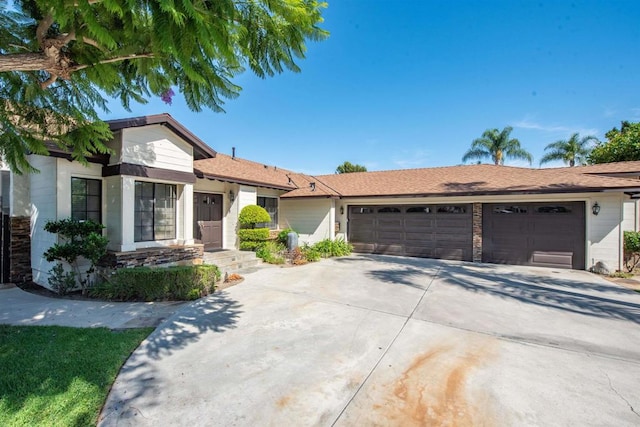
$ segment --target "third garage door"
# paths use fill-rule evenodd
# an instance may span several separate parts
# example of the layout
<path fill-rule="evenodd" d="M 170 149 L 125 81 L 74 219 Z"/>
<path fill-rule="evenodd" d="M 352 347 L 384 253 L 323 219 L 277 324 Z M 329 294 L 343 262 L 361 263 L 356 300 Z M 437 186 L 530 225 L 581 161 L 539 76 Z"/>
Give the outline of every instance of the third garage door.
<path fill-rule="evenodd" d="M 470 204 L 452 204 L 448 205 L 393 205 L 349 206 L 349 238 L 356 252 L 373 253 L 459 260 L 472 260 L 472 208 Z"/>
<path fill-rule="evenodd" d="M 565 203 L 543 203 L 483 204 L 483 261 L 495 263 L 585 269 L 585 202 L 567 202 Z"/>

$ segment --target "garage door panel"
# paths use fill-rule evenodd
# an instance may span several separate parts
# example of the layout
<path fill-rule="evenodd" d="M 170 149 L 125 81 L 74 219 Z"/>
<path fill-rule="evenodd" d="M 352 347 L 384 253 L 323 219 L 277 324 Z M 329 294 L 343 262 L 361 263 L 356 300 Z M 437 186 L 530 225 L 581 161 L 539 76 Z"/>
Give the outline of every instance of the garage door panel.
<path fill-rule="evenodd" d="M 373 243 L 362 243 L 354 242 L 352 243 L 353 249 L 354 251 L 358 253 L 374 253 L 375 249 L 375 244 Z"/>
<path fill-rule="evenodd" d="M 555 202 L 551 203 L 537 203 L 505 204 L 483 204 L 483 261 L 510 264 L 546 266 L 585 269 L 585 202 Z"/>
<path fill-rule="evenodd" d="M 472 233 L 471 218 L 472 205 L 437 205 L 355 206 L 349 207 L 349 238 L 356 252 L 362 251 L 398 255 L 471 260 Z M 373 244 L 373 248 L 369 244 Z"/>

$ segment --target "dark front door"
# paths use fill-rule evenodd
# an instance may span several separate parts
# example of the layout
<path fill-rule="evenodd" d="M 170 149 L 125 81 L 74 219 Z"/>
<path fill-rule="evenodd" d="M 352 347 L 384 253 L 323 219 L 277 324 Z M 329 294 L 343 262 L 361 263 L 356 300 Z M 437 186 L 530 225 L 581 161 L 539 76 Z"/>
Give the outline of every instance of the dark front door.
<path fill-rule="evenodd" d="M 222 248 L 222 224 L 223 202 L 222 195 L 218 194 L 194 193 L 194 238 L 205 246 L 205 249 L 218 249 Z"/>
<path fill-rule="evenodd" d="M 548 203 L 504 203 L 483 205 L 483 261 L 494 263 L 580 269 L 585 269 L 585 202 L 550 202 Z"/>

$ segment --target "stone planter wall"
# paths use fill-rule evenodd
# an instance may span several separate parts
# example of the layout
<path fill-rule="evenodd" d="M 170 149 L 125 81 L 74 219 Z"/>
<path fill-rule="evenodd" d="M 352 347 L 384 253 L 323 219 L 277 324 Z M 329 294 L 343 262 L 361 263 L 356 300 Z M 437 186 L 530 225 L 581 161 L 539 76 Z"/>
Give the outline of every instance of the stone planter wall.
<path fill-rule="evenodd" d="M 30 217 L 10 217 L 10 241 L 9 246 L 10 268 L 9 279 L 11 283 L 22 283 L 32 281 L 31 256 L 31 243 L 30 232 L 31 230 Z"/>
<path fill-rule="evenodd" d="M 482 262 L 482 203 L 473 203 L 472 233 L 473 231 L 472 242 L 472 262 Z"/>
<path fill-rule="evenodd" d="M 110 251 L 100 263 L 100 267 L 117 268 L 121 268 L 145 266 L 156 266 L 187 265 L 202 264 L 204 249 L 204 245 L 199 244 L 187 246 L 174 246 L 147 248 L 129 252 L 114 252 Z"/>

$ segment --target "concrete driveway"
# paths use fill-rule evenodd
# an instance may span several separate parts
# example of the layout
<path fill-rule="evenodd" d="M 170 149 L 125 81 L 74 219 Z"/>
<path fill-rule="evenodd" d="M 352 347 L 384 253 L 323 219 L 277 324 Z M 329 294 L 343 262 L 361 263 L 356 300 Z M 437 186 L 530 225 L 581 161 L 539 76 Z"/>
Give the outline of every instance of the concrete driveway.
<path fill-rule="evenodd" d="M 292 268 L 270 268 L 248 275 L 243 283 L 178 311 L 147 339 L 127 362 L 113 388 L 101 417 L 101 425 L 265 426 L 470 425 L 640 425 L 640 294 L 610 283 L 587 272 L 501 266 L 379 256 L 355 256 Z"/>

